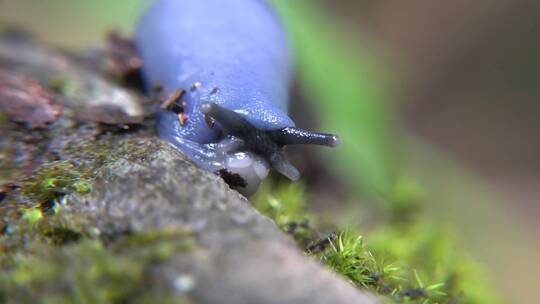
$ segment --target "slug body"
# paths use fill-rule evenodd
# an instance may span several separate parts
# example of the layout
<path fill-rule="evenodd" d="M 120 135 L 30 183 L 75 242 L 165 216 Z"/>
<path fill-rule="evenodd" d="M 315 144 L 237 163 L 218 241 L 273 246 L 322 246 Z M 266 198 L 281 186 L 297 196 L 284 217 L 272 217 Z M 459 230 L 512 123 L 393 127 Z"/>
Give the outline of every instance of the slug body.
<path fill-rule="evenodd" d="M 240 177 L 237 188 L 247 195 L 254 192 L 271 167 L 293 180 L 299 179 L 299 173 L 285 158 L 282 149 L 285 144 L 310 143 L 334 146 L 338 138 L 330 134 L 314 133 L 297 129 L 287 114 L 288 93 L 291 76 L 291 65 L 286 35 L 279 21 L 268 4 L 261 0 L 157 0 L 140 20 L 135 37 L 135 42 L 143 62 L 143 76 L 149 91 L 158 84 L 167 94 L 182 89 L 182 117 L 173 111 L 164 109 L 157 113 L 156 126 L 158 135 L 169 142 L 199 166 L 214 172 L 225 172 L 230 176 Z"/>

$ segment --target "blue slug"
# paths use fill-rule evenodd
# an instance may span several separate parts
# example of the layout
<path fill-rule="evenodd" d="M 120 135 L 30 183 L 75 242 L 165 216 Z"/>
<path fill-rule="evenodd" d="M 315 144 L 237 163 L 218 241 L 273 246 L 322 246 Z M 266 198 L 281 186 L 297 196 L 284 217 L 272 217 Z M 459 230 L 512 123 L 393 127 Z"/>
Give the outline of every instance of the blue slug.
<path fill-rule="evenodd" d="M 283 147 L 289 144 L 312 144 L 334 146 L 339 142 L 337 136 L 298 129 L 287 113 L 289 87 L 292 73 L 291 62 L 286 35 L 278 19 L 267 3 L 261 0 L 157 0 L 140 20 L 135 36 L 135 43 L 143 61 L 143 77 L 149 90 L 157 84 L 170 94 L 184 88 L 182 119 L 172 110 L 161 110 L 156 117 L 156 129 L 159 136 L 169 142 L 197 165 L 207 170 L 236 177 L 233 183 L 239 191 L 247 195 L 254 193 L 271 167 L 292 180 L 297 180 L 301 174 L 284 156 Z"/>

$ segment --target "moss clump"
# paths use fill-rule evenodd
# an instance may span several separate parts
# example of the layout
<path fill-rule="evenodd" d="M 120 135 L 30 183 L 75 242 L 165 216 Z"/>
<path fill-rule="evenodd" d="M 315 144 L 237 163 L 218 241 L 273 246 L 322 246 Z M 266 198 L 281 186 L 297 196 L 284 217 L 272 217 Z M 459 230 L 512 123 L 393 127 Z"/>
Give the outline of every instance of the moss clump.
<path fill-rule="evenodd" d="M 255 196 L 251 198 L 253 205 L 262 213 L 269 217 L 283 230 L 292 235 L 301 247 L 305 247 L 316 238 L 316 234 L 312 227 L 316 225 L 316 217 L 306 211 L 304 192 L 304 186 L 300 183 L 288 183 L 280 184 L 270 181 L 266 181 L 261 187 Z"/>
<path fill-rule="evenodd" d="M 386 264 L 375 257 L 366 246 L 362 237 L 349 231 L 344 231 L 339 234 L 337 240 L 333 241 L 329 249 L 320 256 L 321 261 L 330 267 L 335 271 L 345 276 L 353 283 L 366 288 L 373 288 L 379 293 L 385 294 L 392 293 L 394 288 L 387 282 L 398 279 L 397 274 L 399 268 L 390 264 Z"/>
<path fill-rule="evenodd" d="M 196 246 L 195 240 L 189 231 L 184 231 L 172 229 L 161 229 L 159 230 L 148 230 L 143 232 L 139 232 L 120 239 L 114 242 L 113 251 L 126 253 L 128 257 L 147 262 L 161 262 L 178 252 L 183 252 L 193 250 Z"/>
<path fill-rule="evenodd" d="M 389 301 L 401 303 L 449 303 L 461 297 L 461 293 L 455 294 L 446 293 L 445 283 L 441 281 L 431 281 L 426 285 L 424 279 L 407 259 L 390 259 L 372 249 L 371 243 L 367 244 L 359 234 L 349 231 L 341 232 L 336 242 L 332 242 L 330 249 L 320 255 L 321 261 L 332 269 L 348 278 L 351 282 L 361 287 L 369 289 L 386 296 Z M 432 274 L 436 269 L 425 268 L 425 265 L 414 265 L 421 267 L 424 273 Z"/>
<path fill-rule="evenodd" d="M 90 178 L 81 168 L 77 168 L 69 162 L 65 161 L 54 161 L 43 165 L 32 175 L 23 182 L 20 191 L 38 203 L 47 203 L 65 194 L 73 192 L 82 193 L 87 193 L 91 191 L 92 185 Z"/>
<path fill-rule="evenodd" d="M 143 273 L 141 267 L 136 263 L 108 253 L 100 242 L 95 240 L 87 240 L 76 245 L 57 248 L 41 244 L 31 244 L 28 253 L 14 255 L 11 262 L 13 266 L 4 271 L 0 277 L 0 283 L 5 289 L 5 293 L 8 298 L 27 303 L 40 297 L 45 302 L 68 303 L 68 301 L 85 303 L 103 303 L 117 301 L 125 297 L 124 293 L 135 289 L 135 282 L 141 279 Z"/>
<path fill-rule="evenodd" d="M 70 156 L 71 161 L 62 161 L 64 160 L 46 162 L 37 168 L 33 173 L 22 179 L 19 183 L 20 187 L 17 191 L 23 194 L 29 204 L 24 204 L 31 207 L 40 207 L 42 210 L 54 208 L 64 195 L 72 193 L 78 193 L 82 194 L 91 192 L 96 171 L 106 163 L 116 160 L 123 153 L 110 153 L 114 151 L 112 141 L 106 138 L 97 141 L 92 135 L 88 138 L 72 138 L 66 141 L 62 153 Z"/>
<path fill-rule="evenodd" d="M 495 292 L 489 287 L 480 267 L 459 248 L 449 229 L 420 217 L 421 203 L 421 193 L 414 183 L 404 180 L 397 185 L 393 194 L 388 197 L 390 207 L 381 224 L 375 228 L 360 233 L 361 228 L 357 227 L 338 228 L 337 237 L 318 241 L 328 245 L 319 250 L 305 252 L 319 259 L 326 265 L 349 280 L 353 285 L 381 294 L 390 303 L 473 303 L 477 304 L 499 303 Z M 290 223 L 309 219 L 315 229 L 319 220 L 312 214 L 306 213 L 306 201 L 302 186 L 297 183 L 289 184 L 267 183 L 252 200 L 257 209 L 274 220 L 283 230 L 289 231 Z M 307 240 L 318 234 L 311 227 L 293 235 L 304 249 Z"/>
<path fill-rule="evenodd" d="M 425 303 L 501 303 L 494 291 L 490 288 L 482 269 L 479 264 L 472 259 L 459 247 L 451 229 L 424 219 L 419 219 L 404 225 L 386 225 L 379 228 L 369 234 L 369 249 L 375 256 L 382 257 L 386 260 L 396 261 L 399 270 L 398 275 L 406 281 L 418 281 L 417 287 L 428 289 L 422 282 L 429 282 L 438 286 L 435 294 L 429 293 Z M 401 283 L 400 291 L 405 290 Z"/>
<path fill-rule="evenodd" d="M 188 303 L 186 299 L 165 288 L 147 284 L 150 268 L 163 262 L 175 253 L 192 249 L 195 243 L 193 238 L 189 232 L 174 230 L 155 230 L 119 236 L 112 242 L 106 243 L 84 231 L 84 227 L 64 217 L 61 213 L 50 216 L 25 217 L 8 233 L 0 236 L 0 302 L 9 301 L 19 303 L 30 303 L 36 301 L 43 303 Z"/>
<path fill-rule="evenodd" d="M 23 211 L 23 219 L 25 219 L 28 224 L 30 226 L 40 221 L 43 217 L 43 212 L 38 208 L 28 208 Z"/>
<path fill-rule="evenodd" d="M 388 196 L 386 197 L 385 212 L 387 221 L 393 224 L 404 224 L 416 220 L 421 213 L 422 209 L 422 204 L 425 200 L 425 195 L 415 179 L 401 175 L 396 181 Z"/>
<path fill-rule="evenodd" d="M 93 234 L 85 228 L 84 219 L 73 215 L 65 215 L 58 213 L 51 215 L 47 215 L 42 212 L 40 208 L 34 208 L 26 209 L 19 220 L 5 227 L 3 232 L 0 236 L 0 261 L 5 262 L 5 257 L 18 253 L 27 252 L 29 245 L 37 243 L 45 245 L 60 246 L 76 242 L 86 237 L 90 237 Z"/>
<path fill-rule="evenodd" d="M 149 287 L 147 277 L 149 264 L 138 256 L 140 252 L 138 247 L 116 248 L 107 248 L 98 240 L 84 240 L 75 244 L 58 247 L 36 243 L 31 245 L 28 252 L 14 255 L 10 258 L 11 267 L 5 267 L 0 276 L 0 297 L 19 303 L 30 303 L 36 301 L 43 303 L 178 303 L 183 303 L 181 297 L 174 297 L 170 291 Z"/>

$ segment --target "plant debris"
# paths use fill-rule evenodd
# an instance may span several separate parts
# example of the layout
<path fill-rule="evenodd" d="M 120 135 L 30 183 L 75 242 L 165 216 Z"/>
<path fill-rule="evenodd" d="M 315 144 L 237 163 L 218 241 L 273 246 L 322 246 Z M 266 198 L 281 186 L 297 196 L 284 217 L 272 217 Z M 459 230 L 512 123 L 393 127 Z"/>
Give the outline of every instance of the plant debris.
<path fill-rule="evenodd" d="M 187 105 L 187 103 L 181 99 L 187 93 L 182 89 L 178 89 L 169 94 L 164 98 L 162 94 L 158 94 L 157 97 L 161 109 L 165 109 L 171 111 L 176 114 L 181 125 L 184 126 L 188 119 L 188 115 L 184 111 Z"/>
<path fill-rule="evenodd" d="M 231 172 L 225 169 L 220 169 L 217 173 L 219 176 L 223 178 L 228 185 L 233 188 L 240 187 L 247 187 L 247 182 L 243 179 L 241 175 L 234 173 Z"/>
<path fill-rule="evenodd" d="M 185 94 L 185 90 L 181 89 L 177 90 L 176 90 L 171 93 L 163 100 L 160 97 L 160 108 L 162 109 L 166 109 L 172 111 L 177 114 L 183 112 L 186 105 L 186 104 L 182 99 L 182 98 Z"/>
<path fill-rule="evenodd" d="M 337 239 L 337 235 L 334 231 L 332 233 L 323 238 L 320 239 L 312 242 L 311 244 L 306 247 L 306 250 L 311 253 L 318 253 L 322 252 L 333 242 Z"/>
<path fill-rule="evenodd" d="M 129 115 L 121 108 L 115 105 L 96 105 L 98 106 L 88 107 L 81 111 L 76 112 L 75 119 L 80 122 L 89 123 L 97 123 L 109 125 L 115 125 L 120 126 L 124 128 L 128 128 L 133 125 L 139 125 L 143 123 L 144 119 L 142 116 L 133 116 Z"/>
<path fill-rule="evenodd" d="M 124 36 L 117 30 L 114 30 L 108 33 L 106 40 L 105 61 L 105 72 L 109 75 L 122 79 L 128 86 L 143 90 L 144 86 L 141 72 L 142 64 L 142 60 L 139 55 L 135 45 L 131 39 Z"/>
<path fill-rule="evenodd" d="M 8 71 L 0 70 L 0 111 L 5 112 L 10 120 L 21 123 L 31 129 L 45 128 L 49 125 L 57 120 L 62 114 L 62 106 L 57 97 L 32 78 L 17 74 Z"/>

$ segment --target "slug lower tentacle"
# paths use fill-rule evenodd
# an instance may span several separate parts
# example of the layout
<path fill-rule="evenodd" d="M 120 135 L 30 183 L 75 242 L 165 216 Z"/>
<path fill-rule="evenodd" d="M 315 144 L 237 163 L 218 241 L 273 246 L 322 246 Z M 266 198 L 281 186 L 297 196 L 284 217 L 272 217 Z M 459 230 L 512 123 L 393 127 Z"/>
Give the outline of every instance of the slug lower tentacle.
<path fill-rule="evenodd" d="M 285 157 L 283 147 L 289 144 L 310 144 L 336 146 L 339 138 L 330 134 L 316 133 L 298 129 L 287 115 L 288 94 L 292 71 L 286 36 L 281 24 L 269 5 L 262 0 L 157 0 L 142 17 L 136 32 L 135 42 L 142 59 L 142 73 L 149 91 L 157 83 L 170 95 L 182 89 L 184 93 L 174 98 L 181 98 L 182 112 L 178 113 L 164 109 L 156 115 L 156 127 L 158 135 L 169 142 L 200 167 L 210 171 L 219 173 L 234 186 L 246 195 L 253 193 L 272 168 L 292 180 L 297 180 L 301 174 Z"/>
<path fill-rule="evenodd" d="M 254 193 L 257 189 L 259 185 L 268 175 L 270 165 L 264 158 L 248 150 L 243 149 L 244 145 L 243 141 L 232 136 L 227 136 L 220 140 L 214 143 L 203 144 L 190 140 L 178 135 L 178 129 L 182 127 L 176 114 L 171 111 L 160 111 L 156 117 L 156 128 L 159 136 L 170 143 L 181 152 L 185 154 L 190 160 L 200 167 L 211 172 L 215 172 L 221 175 L 226 179 L 231 176 L 236 176 L 233 186 L 247 195 Z"/>

